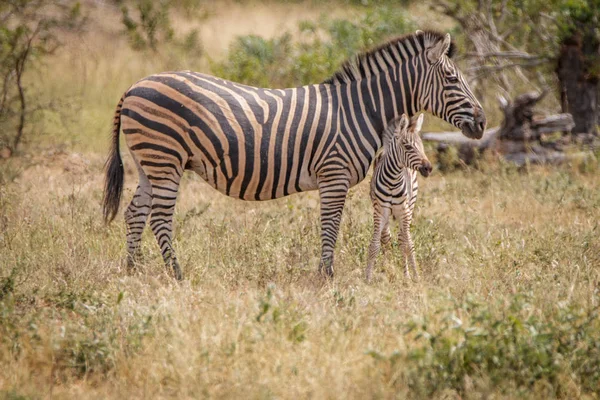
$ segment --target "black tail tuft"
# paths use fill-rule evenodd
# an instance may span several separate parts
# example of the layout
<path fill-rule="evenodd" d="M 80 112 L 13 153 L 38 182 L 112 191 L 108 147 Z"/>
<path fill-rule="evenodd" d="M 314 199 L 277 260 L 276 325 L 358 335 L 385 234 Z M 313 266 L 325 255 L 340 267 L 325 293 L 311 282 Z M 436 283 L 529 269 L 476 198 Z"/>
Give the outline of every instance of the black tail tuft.
<path fill-rule="evenodd" d="M 106 174 L 105 179 L 105 184 L 103 202 L 103 212 L 105 223 L 110 223 L 115 217 L 118 212 L 124 183 L 124 169 L 120 155 L 119 144 L 120 120 L 121 109 L 124 98 L 124 95 L 118 104 L 114 119 L 112 138 L 113 139 L 111 151 L 105 165 Z"/>

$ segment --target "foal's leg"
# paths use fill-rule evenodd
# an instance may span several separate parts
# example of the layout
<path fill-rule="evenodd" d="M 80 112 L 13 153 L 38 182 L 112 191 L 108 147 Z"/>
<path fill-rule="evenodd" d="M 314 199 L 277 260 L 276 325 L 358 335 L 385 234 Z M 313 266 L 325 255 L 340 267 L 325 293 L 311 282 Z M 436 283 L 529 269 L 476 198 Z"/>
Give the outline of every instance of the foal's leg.
<path fill-rule="evenodd" d="M 381 239 L 381 243 L 384 251 L 385 251 L 391 247 L 391 234 L 389 222 L 389 218 L 387 218 L 383 227 L 382 228 Z"/>
<path fill-rule="evenodd" d="M 418 279 L 418 275 L 415 256 L 414 245 L 410 232 L 410 226 L 412 219 L 411 211 L 406 202 L 403 207 L 399 207 L 396 218 L 398 219 L 399 225 L 399 237 L 398 235 L 399 242 L 403 249 L 406 262 L 405 263 L 405 276 L 410 279 L 409 264 L 415 279 Z"/>
<path fill-rule="evenodd" d="M 366 271 L 366 278 L 367 282 L 370 282 L 372 275 L 372 270 L 381 246 L 382 232 L 388 224 L 390 213 L 390 209 L 386 207 L 382 207 L 378 204 L 373 203 L 374 213 L 374 221 L 373 236 L 368 251 L 368 261 Z"/>

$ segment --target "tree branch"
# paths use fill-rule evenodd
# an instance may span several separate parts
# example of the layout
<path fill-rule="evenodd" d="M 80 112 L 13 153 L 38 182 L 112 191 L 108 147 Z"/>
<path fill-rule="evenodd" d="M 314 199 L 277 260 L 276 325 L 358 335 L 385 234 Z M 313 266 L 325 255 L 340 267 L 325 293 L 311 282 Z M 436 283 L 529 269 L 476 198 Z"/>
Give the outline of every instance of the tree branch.
<path fill-rule="evenodd" d="M 544 59 L 539 59 L 537 60 L 532 60 L 531 62 L 523 63 L 515 63 L 500 65 L 495 65 L 491 66 L 487 65 L 483 65 L 470 68 L 466 70 L 469 73 L 478 72 L 482 71 L 483 72 L 488 72 L 501 71 L 505 69 L 514 68 L 528 68 L 538 66 L 545 63 L 548 60 Z"/>
<path fill-rule="evenodd" d="M 491 52 L 487 53 L 467 52 L 466 56 L 472 57 L 483 58 L 504 58 L 519 59 L 528 60 L 549 59 L 549 57 L 540 56 L 536 55 L 531 55 L 531 54 L 519 51 L 507 51 L 505 52 Z"/>
<path fill-rule="evenodd" d="M 13 150 L 15 152 L 22 138 L 25 124 L 26 106 L 26 100 L 22 80 L 26 62 L 30 54 L 33 41 L 39 32 L 40 28 L 40 24 L 39 22 L 36 28 L 28 39 L 24 50 L 15 62 L 16 82 L 20 103 L 20 113 L 19 122 L 16 135 L 13 142 Z"/>

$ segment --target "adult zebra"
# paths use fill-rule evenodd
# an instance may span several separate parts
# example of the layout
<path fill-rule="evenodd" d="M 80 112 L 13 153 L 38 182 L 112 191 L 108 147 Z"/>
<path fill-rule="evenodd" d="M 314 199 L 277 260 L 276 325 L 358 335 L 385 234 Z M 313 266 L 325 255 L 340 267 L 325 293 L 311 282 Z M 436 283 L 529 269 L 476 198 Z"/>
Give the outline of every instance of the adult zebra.
<path fill-rule="evenodd" d="M 404 113 L 410 116 L 421 110 L 426 110 L 454 125 L 470 138 L 481 138 L 485 125 L 485 117 L 481 106 L 470 90 L 466 81 L 451 59 L 454 49 L 450 36 L 431 31 L 418 31 L 392 40 L 377 48 L 347 61 L 337 73 L 321 84 L 281 90 L 256 88 L 189 71 L 161 73 L 144 78 L 127 90 L 118 104 L 114 118 L 112 149 L 107 164 L 103 211 L 106 222 L 112 221 L 118 211 L 123 184 L 123 168 L 119 150 L 119 132 L 121 127 L 139 173 L 139 184 L 125 215 L 127 227 L 128 267 L 133 265 L 148 215 L 167 267 L 172 266 L 176 277 L 182 277 L 172 246 L 172 219 L 180 180 L 184 170 L 193 170 L 212 186 L 226 195 L 244 200 L 270 200 L 299 192 L 318 189 L 320 193 L 322 253 L 318 270 L 333 276 L 333 255 L 341 217 L 348 189 L 363 180 L 382 142 L 381 135 L 388 122 Z"/>

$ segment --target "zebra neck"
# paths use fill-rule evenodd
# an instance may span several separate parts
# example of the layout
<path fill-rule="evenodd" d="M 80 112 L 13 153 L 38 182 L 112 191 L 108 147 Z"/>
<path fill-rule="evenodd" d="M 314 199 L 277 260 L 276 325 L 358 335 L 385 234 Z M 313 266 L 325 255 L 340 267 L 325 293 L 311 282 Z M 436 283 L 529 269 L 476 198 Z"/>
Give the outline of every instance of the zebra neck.
<path fill-rule="evenodd" d="M 385 126 L 404 112 L 410 117 L 420 110 L 418 106 L 416 77 L 413 69 L 400 65 L 369 78 L 343 84 L 338 87 L 341 108 L 344 118 L 348 122 L 344 128 L 356 135 L 360 135 L 370 141 L 377 142 L 377 150 L 382 145 Z"/>

